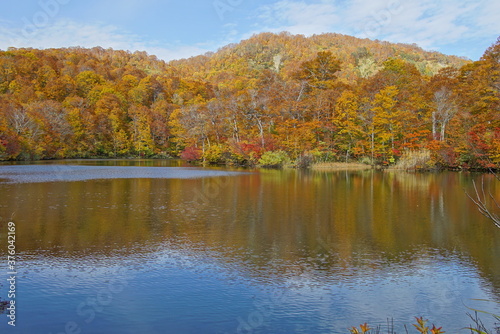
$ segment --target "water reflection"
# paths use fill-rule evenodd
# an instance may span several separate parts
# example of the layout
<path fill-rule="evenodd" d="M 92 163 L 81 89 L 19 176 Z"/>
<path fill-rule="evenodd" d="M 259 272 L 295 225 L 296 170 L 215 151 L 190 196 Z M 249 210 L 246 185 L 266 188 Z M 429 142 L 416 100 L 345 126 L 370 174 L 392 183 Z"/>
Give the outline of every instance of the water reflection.
<path fill-rule="evenodd" d="M 146 318 L 159 326 L 170 325 L 183 332 L 193 332 L 180 318 L 207 333 L 219 331 L 233 333 L 246 328 L 256 333 L 303 332 L 337 332 L 362 322 L 385 322 L 386 317 L 395 317 L 399 324 L 411 322 L 414 315 L 432 317 L 450 332 L 464 326 L 465 302 L 472 298 L 497 298 L 500 294 L 500 232 L 479 214 L 463 191 L 471 188 L 471 180 L 480 176 L 463 173 L 420 174 L 369 171 L 341 172 L 264 170 L 259 172 L 201 178 L 158 178 L 105 179 L 68 182 L 13 183 L 0 185 L 2 222 L 13 213 L 18 227 L 18 247 L 27 259 L 26 267 L 32 270 L 49 270 L 46 276 L 26 274 L 30 281 L 48 283 L 50 275 L 65 275 L 71 266 L 96 268 L 123 267 L 129 277 L 141 277 L 139 286 L 132 280 L 128 287 L 141 288 L 145 292 L 136 298 L 150 314 Z M 485 182 L 494 195 L 500 196 L 500 187 L 491 177 L 485 176 Z M 58 273 L 43 267 L 44 260 L 65 269 Z M 152 309 L 172 312 L 177 316 L 164 318 Z M 108 315 L 111 328 L 116 312 L 127 312 L 119 307 Z M 263 319 L 253 327 L 248 318 L 252 314 Z M 166 284 L 174 284 L 173 300 Z M 195 303 L 198 314 L 194 315 L 188 311 Z M 83 273 L 84 281 L 94 276 Z M 88 286 L 78 293 L 84 294 Z"/>

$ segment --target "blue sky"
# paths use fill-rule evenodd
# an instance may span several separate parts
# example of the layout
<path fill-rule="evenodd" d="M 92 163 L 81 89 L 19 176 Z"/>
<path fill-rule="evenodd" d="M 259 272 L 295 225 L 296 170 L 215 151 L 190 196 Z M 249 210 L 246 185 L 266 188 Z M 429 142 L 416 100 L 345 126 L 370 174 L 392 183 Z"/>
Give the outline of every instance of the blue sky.
<path fill-rule="evenodd" d="M 183 0 L 22 0 L 12 1 L 3 1 L 0 13 L 0 49 L 4 50 L 11 46 L 43 48 L 76 46 L 89 47 L 99 46 L 106 48 L 146 51 L 166 60 L 195 56 L 250 37 L 256 33 L 268 31 L 275 32 L 288 31 L 294 34 L 312 35 L 327 32 L 334 32 L 360 37 L 406 43 L 415 43 L 427 50 L 433 50 L 477 60 L 500 34 L 500 0 L 352 0 Z"/>

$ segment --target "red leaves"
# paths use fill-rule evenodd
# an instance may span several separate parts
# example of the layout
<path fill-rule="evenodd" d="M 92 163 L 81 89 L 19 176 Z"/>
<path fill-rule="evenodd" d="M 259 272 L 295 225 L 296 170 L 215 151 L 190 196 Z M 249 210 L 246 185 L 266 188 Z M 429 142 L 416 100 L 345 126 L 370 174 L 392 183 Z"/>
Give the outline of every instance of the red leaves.
<path fill-rule="evenodd" d="M 199 161 L 200 160 L 202 156 L 202 152 L 199 148 L 192 146 L 185 148 L 182 152 L 180 156 L 181 158 L 182 159 L 189 162 Z"/>

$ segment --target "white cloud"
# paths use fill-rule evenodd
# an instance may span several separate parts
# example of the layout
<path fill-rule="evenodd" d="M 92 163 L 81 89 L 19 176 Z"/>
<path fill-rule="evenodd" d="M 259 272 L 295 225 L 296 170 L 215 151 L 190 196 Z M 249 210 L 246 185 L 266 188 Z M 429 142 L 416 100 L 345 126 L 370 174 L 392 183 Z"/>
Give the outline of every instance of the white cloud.
<path fill-rule="evenodd" d="M 437 47 L 441 44 L 453 43 L 463 38 L 470 33 L 471 29 L 470 23 L 467 24 L 463 23 L 469 19 L 468 15 L 475 10 L 475 5 L 464 3 L 458 4 L 447 1 L 440 2 L 438 8 L 435 3 L 430 2 L 411 3 L 407 4 L 399 16 L 395 16 L 392 22 L 385 27 L 382 31 L 383 36 L 390 40 L 405 42 L 415 42 L 424 47 Z"/>
<path fill-rule="evenodd" d="M 309 4 L 303 1 L 283 0 L 269 6 L 262 7 L 260 18 L 266 27 L 262 30 L 278 32 L 283 31 L 287 31 L 293 34 L 302 34 L 309 35 L 323 33 L 330 31 L 331 26 L 339 22 L 339 18 L 336 13 L 336 7 L 331 3 L 317 3 Z"/>
<path fill-rule="evenodd" d="M 185 58 L 205 53 L 209 50 L 201 46 L 193 45 L 189 46 L 183 45 L 173 45 L 163 46 L 159 41 L 150 41 L 146 42 L 140 36 L 118 30 L 116 27 L 110 25 L 88 24 L 84 24 L 69 20 L 57 20 L 52 24 L 45 26 L 26 25 L 20 29 L 14 29 L 10 28 L 5 24 L 0 24 L 0 35 L 5 36 L 0 42 L 0 49 L 6 49 L 10 47 L 56 48 L 61 47 L 79 46 L 88 48 L 99 46 L 106 48 L 135 51 L 145 51 L 156 56 L 161 59 L 168 60 Z"/>
<path fill-rule="evenodd" d="M 486 38 L 500 31 L 500 2 L 495 0 L 444 0 L 440 1 L 428 0 L 415 1 L 403 0 L 355 0 L 351 1 L 331 0 L 283 0 L 270 5 L 261 7 L 259 31 L 288 31 L 292 33 L 309 35 L 324 32 L 339 32 L 365 38 L 387 40 L 393 42 L 416 43 L 425 48 L 439 49 L 452 43 L 471 42 L 475 39 Z"/>
<path fill-rule="evenodd" d="M 481 1 L 481 4 L 479 12 L 479 20 L 478 24 L 481 28 L 481 30 L 485 30 L 490 31 L 500 36 L 500 1 Z"/>

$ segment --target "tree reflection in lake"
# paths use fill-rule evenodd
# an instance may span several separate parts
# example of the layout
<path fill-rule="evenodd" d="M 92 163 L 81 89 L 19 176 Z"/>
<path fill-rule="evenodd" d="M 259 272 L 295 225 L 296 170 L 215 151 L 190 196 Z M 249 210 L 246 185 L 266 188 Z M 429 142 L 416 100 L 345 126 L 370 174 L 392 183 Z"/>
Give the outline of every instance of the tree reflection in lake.
<path fill-rule="evenodd" d="M 150 305 L 143 305 L 158 326 L 172 326 L 182 331 L 195 332 L 188 328 L 203 328 L 205 332 L 237 332 L 239 318 L 244 319 L 254 312 L 260 312 L 265 321 L 251 330 L 263 333 L 296 332 L 303 327 L 319 332 L 340 330 L 367 321 L 372 324 L 383 323 L 387 317 L 394 317 L 399 324 L 411 322 L 413 316 L 424 315 L 451 332 L 467 325 L 464 304 L 473 306 L 472 298 L 498 299 L 500 295 L 500 233 L 479 214 L 463 191 L 472 187 L 471 180 L 479 176 L 463 173 L 428 174 L 372 171 L 335 172 L 282 170 L 263 170 L 256 172 L 198 178 L 107 178 L 68 182 L 9 183 L 1 185 L 1 217 L 9 217 L 14 212 L 18 228 L 17 245 L 25 260 L 26 279 L 36 285 L 55 284 L 78 264 L 82 266 L 123 267 L 132 275 L 140 275 L 140 281 L 131 280 L 128 292 L 140 288 L 143 293 L 136 298 L 151 301 Z M 116 325 L 117 312 L 133 312 L 114 307 L 102 316 L 107 322 L 92 324 L 110 329 Z M 25 305 L 30 305 L 30 298 L 52 298 L 50 291 L 33 292 L 34 296 L 24 296 Z M 90 276 L 82 273 L 82 288 L 75 291 L 76 296 L 84 296 Z M 273 294 L 284 296 L 264 313 L 258 305 L 269 305 Z M 485 175 L 493 194 L 500 195 L 500 186 Z M 59 303 L 72 310 L 79 297 L 69 302 L 61 298 Z M 59 265 L 59 270 L 43 268 L 44 260 Z M 160 297 L 169 294 L 172 283 L 176 290 L 174 299 Z M 157 310 L 173 313 L 176 317 L 161 318 Z M 47 270 L 56 278 L 32 273 Z M 191 315 L 189 307 L 194 307 L 199 314 Z M 41 328 L 53 328 L 41 320 Z"/>

